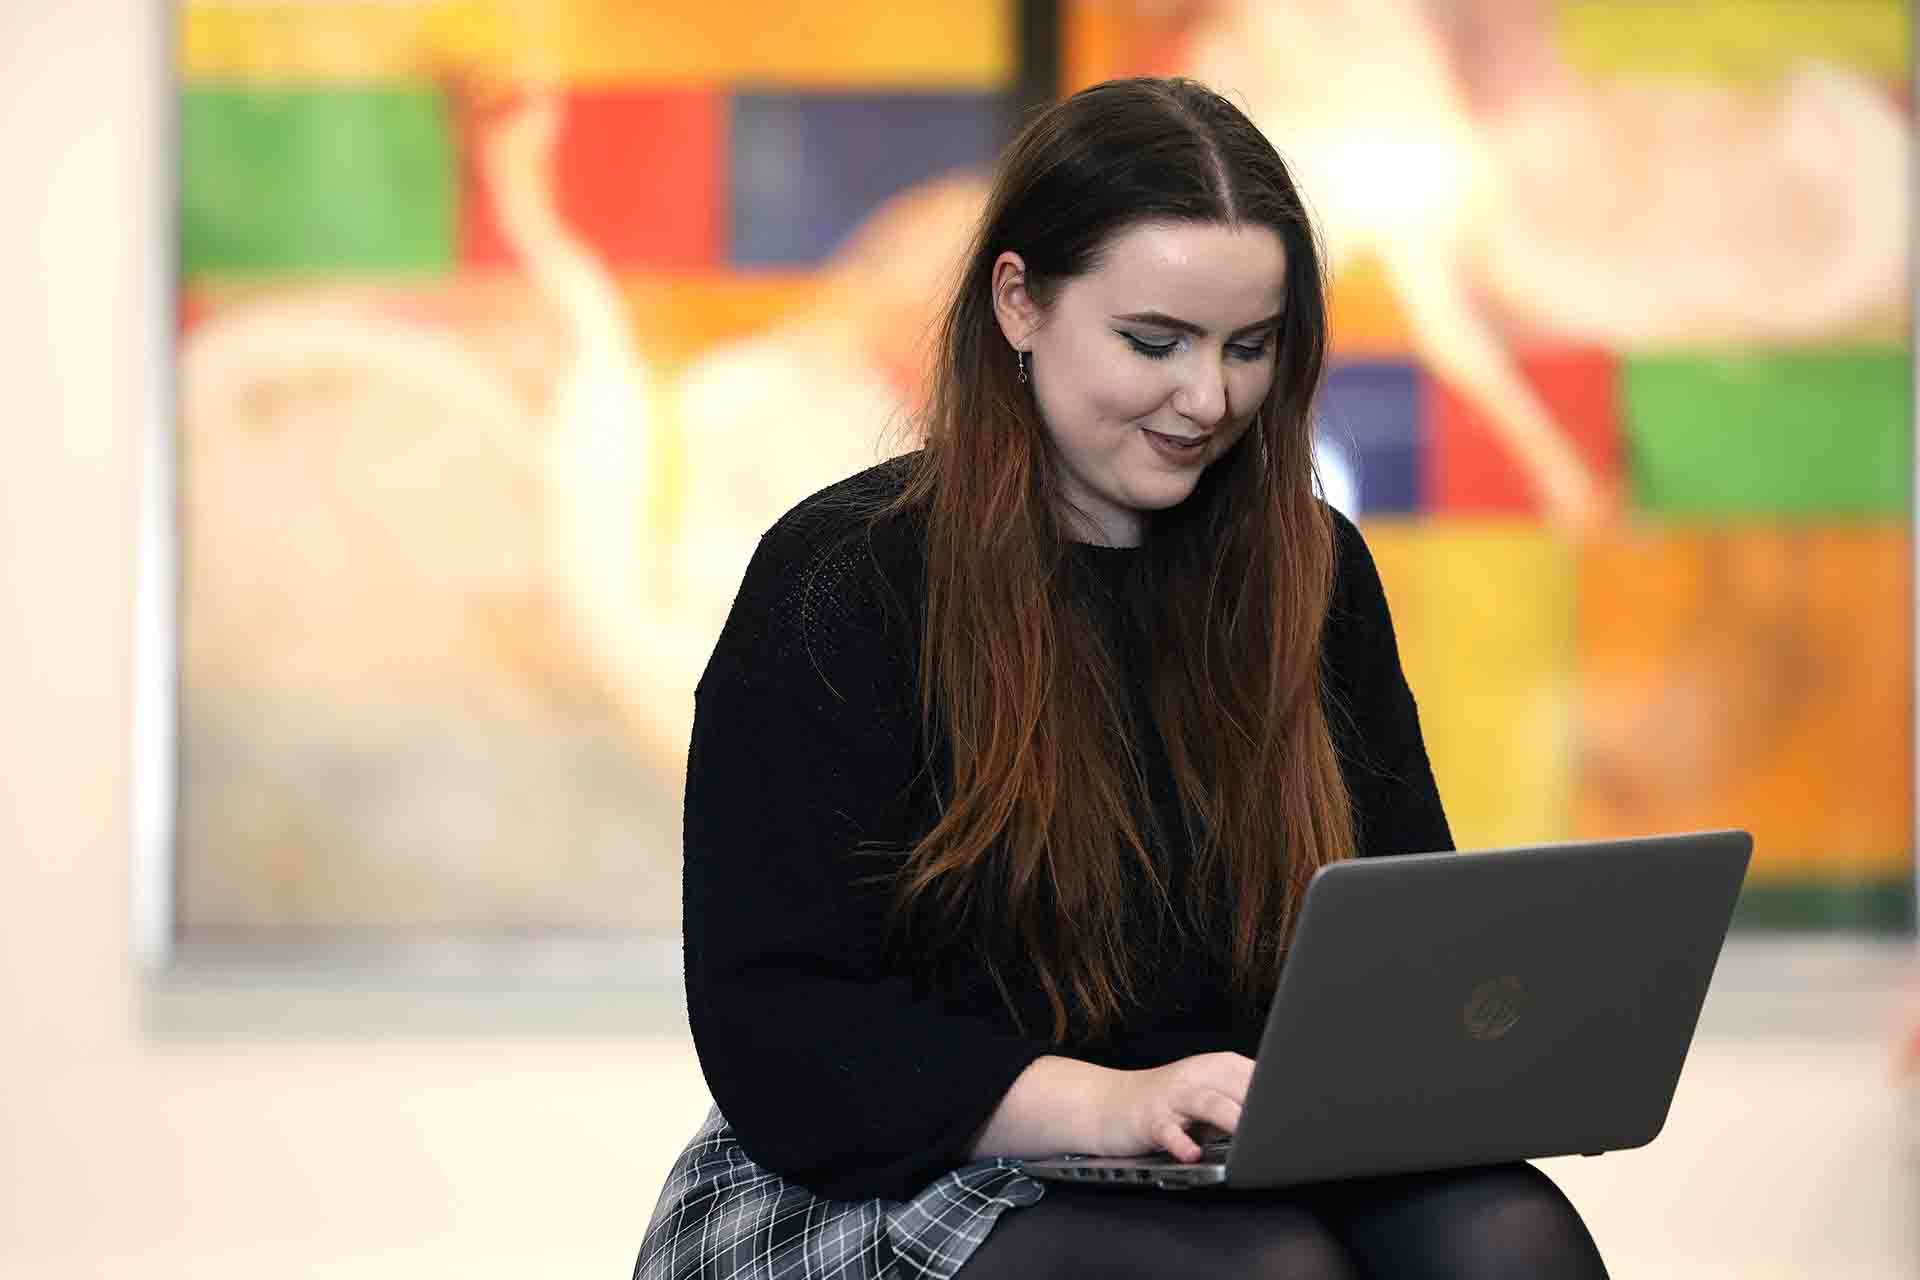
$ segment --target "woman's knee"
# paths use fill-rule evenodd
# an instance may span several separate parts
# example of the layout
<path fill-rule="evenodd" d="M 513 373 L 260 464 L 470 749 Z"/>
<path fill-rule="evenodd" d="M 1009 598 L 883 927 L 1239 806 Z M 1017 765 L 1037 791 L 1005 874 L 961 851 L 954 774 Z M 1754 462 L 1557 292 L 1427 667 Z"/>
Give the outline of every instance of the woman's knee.
<path fill-rule="evenodd" d="M 1187 1271 L 1159 1273 L 1230 1277 L 1246 1276 L 1274 1280 L 1362 1280 L 1355 1263 L 1326 1224 L 1315 1222 L 1310 1229 L 1300 1227 L 1219 1249 L 1210 1265 L 1205 1264 Z"/>
<path fill-rule="evenodd" d="M 1571 1202 L 1546 1175 L 1528 1165 L 1518 1165 L 1490 1180 L 1483 1199 L 1466 1215 L 1462 1245 L 1487 1261 L 1488 1270 L 1474 1273 L 1492 1276 L 1553 1276 L 1576 1280 L 1605 1280 L 1606 1270 L 1592 1237 Z"/>
<path fill-rule="evenodd" d="M 1345 1245 L 1372 1274 L 1409 1278 L 1471 1276 L 1492 1280 L 1549 1275 L 1559 1280 L 1607 1280 L 1603 1261 L 1578 1212 L 1550 1179 L 1529 1165 L 1519 1164 L 1368 1181 L 1332 1190 L 1325 1210 Z"/>

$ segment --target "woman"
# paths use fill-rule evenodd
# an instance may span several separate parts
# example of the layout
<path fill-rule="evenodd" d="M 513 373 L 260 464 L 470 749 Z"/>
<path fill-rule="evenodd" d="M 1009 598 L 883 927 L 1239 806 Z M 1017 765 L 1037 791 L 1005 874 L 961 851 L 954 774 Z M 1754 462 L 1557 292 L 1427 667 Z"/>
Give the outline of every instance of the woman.
<path fill-rule="evenodd" d="M 637 1277 L 808 1276 L 1604 1276 L 1581 1221 L 1545 1177 L 1525 1166 L 1196 1199 L 1038 1185 L 1013 1160 L 1058 1151 L 1199 1157 L 1196 1139 L 1235 1127 L 1288 927 L 1312 871 L 1334 858 L 1451 848 L 1378 578 L 1356 529 L 1314 499 L 1309 426 L 1327 343 L 1321 265 L 1299 197 L 1273 148 L 1228 102 L 1190 82 L 1138 80 L 1095 86 L 1041 115 L 1006 153 L 942 332 L 922 451 L 866 471 L 803 502 L 763 538 L 697 693 L 685 816 L 686 971 L 691 1027 L 716 1107 L 672 1171 L 635 1267 Z"/>

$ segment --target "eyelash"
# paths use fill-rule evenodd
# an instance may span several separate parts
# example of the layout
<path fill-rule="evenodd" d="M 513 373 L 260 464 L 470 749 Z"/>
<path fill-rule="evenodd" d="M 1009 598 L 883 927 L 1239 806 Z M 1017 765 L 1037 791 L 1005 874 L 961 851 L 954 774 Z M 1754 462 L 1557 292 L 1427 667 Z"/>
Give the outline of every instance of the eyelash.
<path fill-rule="evenodd" d="M 1126 331 L 1116 331 L 1140 354 L 1151 359 L 1163 359 L 1172 355 L 1178 346 L 1177 342 L 1160 345 L 1149 343 Z M 1225 349 L 1237 359 L 1248 362 L 1261 358 L 1266 352 L 1267 342 L 1263 339 L 1257 346 L 1249 347 L 1242 344 L 1229 344 Z"/>

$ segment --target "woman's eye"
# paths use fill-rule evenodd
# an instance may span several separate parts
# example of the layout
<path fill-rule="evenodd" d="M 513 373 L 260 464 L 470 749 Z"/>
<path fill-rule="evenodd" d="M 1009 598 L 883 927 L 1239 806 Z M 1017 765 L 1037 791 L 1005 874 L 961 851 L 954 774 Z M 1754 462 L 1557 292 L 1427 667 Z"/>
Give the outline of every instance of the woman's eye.
<path fill-rule="evenodd" d="M 1178 341 L 1154 342 L 1125 331 L 1116 331 L 1139 353 L 1150 358 L 1159 359 L 1172 355 L 1182 344 Z M 1226 345 L 1225 351 L 1233 359 L 1244 362 L 1257 361 L 1265 355 L 1267 348 L 1267 340 L 1252 344 L 1240 343 Z"/>
<path fill-rule="evenodd" d="M 1139 353 L 1150 358 L 1164 358 L 1172 354 L 1178 346 L 1178 342 L 1155 343 L 1147 341 L 1133 334 L 1120 331 L 1122 337 Z"/>

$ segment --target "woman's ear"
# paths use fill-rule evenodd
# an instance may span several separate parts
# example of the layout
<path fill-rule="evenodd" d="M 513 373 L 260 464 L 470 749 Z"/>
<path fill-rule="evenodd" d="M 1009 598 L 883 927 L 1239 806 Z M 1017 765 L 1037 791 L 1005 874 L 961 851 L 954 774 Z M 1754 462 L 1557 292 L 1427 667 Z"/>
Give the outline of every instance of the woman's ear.
<path fill-rule="evenodd" d="M 1004 251 L 995 261 L 991 277 L 992 299 L 995 315 L 1004 337 L 1017 352 L 1029 350 L 1033 335 L 1039 327 L 1043 315 L 1028 288 L 1025 262 L 1016 252 Z"/>

